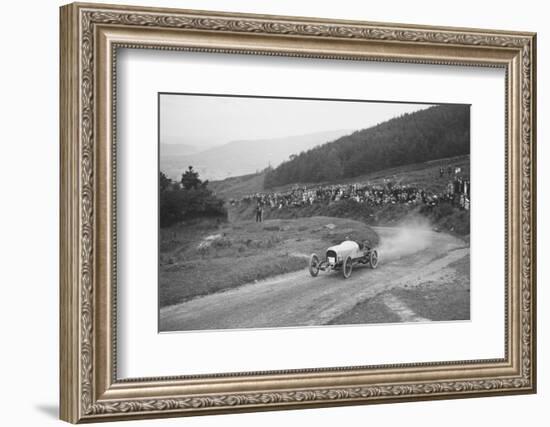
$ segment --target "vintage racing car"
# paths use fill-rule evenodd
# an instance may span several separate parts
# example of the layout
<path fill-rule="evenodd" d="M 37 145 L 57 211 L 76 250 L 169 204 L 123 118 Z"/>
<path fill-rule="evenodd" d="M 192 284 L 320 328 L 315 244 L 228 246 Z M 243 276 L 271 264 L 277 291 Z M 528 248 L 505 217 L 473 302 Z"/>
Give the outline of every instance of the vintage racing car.
<path fill-rule="evenodd" d="M 364 264 L 373 269 L 377 267 L 378 263 L 378 253 L 376 249 L 371 247 L 368 241 L 356 241 L 347 239 L 340 244 L 328 248 L 326 252 L 326 258 L 320 262 L 319 255 L 312 254 L 309 261 L 309 271 L 312 277 L 316 277 L 321 269 L 321 271 L 341 270 L 345 279 L 350 278 L 354 264 Z"/>

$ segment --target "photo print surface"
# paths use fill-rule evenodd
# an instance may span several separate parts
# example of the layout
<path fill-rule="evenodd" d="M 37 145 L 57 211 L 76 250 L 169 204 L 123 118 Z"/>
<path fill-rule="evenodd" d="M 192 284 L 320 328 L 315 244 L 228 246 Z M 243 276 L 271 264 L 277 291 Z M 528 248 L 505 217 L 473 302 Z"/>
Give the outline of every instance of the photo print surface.
<path fill-rule="evenodd" d="M 159 332 L 419 322 L 459 321 L 470 320 L 470 105 L 391 102 L 364 100 L 292 98 L 207 94 L 159 93 Z"/>

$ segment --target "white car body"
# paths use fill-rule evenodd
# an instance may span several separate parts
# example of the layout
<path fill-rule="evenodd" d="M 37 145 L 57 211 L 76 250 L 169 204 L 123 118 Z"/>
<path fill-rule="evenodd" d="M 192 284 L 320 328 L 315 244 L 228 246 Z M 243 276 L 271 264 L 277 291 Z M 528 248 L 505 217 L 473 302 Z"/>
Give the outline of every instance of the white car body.
<path fill-rule="evenodd" d="M 364 264 L 369 265 L 373 269 L 377 267 L 378 261 L 378 253 L 376 249 L 371 247 L 368 241 L 359 242 L 352 240 L 346 240 L 339 244 L 329 247 L 326 251 L 326 256 L 323 261 L 315 254 L 311 255 L 309 263 L 309 272 L 313 277 L 317 276 L 319 271 L 342 270 L 345 278 L 349 278 L 352 270 L 353 264 Z"/>
<path fill-rule="evenodd" d="M 332 265 L 343 261 L 347 256 L 351 256 L 353 260 L 360 257 L 364 255 L 360 250 L 359 244 L 356 242 L 351 240 L 347 240 L 337 245 L 327 248 L 327 261 Z M 329 255 L 332 253 L 336 254 L 336 258 Z"/>

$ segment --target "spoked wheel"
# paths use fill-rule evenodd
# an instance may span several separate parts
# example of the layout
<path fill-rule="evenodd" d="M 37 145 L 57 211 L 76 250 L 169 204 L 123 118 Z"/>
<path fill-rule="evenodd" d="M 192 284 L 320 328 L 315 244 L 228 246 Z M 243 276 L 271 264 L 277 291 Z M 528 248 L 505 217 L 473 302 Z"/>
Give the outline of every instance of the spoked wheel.
<path fill-rule="evenodd" d="M 376 250 L 374 249 L 373 248 L 370 252 L 369 261 L 370 267 L 373 269 L 377 268 L 378 262 L 378 254 Z"/>
<path fill-rule="evenodd" d="M 352 272 L 352 259 L 349 255 L 345 260 L 342 269 L 344 278 L 346 279 L 350 277 Z"/>
<path fill-rule="evenodd" d="M 318 275 L 319 271 L 319 259 L 317 255 L 316 254 L 312 254 L 309 261 L 309 271 L 311 275 L 311 276 L 315 277 Z"/>

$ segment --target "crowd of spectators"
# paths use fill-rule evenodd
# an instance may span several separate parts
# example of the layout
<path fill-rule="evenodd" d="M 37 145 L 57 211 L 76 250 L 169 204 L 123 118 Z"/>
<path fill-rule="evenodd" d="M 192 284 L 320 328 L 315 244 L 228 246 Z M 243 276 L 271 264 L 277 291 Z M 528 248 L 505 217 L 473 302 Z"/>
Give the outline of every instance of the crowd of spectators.
<path fill-rule="evenodd" d="M 266 192 L 247 195 L 240 200 L 231 200 L 230 203 L 234 205 L 245 204 L 255 204 L 257 213 L 257 220 L 261 220 L 262 213 L 264 208 L 279 209 L 286 207 L 302 207 L 318 203 L 326 203 L 337 202 L 341 200 L 353 200 L 359 203 L 363 203 L 373 207 L 382 207 L 386 205 L 402 203 L 411 204 L 423 204 L 433 208 L 442 202 L 449 202 L 458 207 L 465 210 L 470 210 L 470 181 L 461 175 L 461 168 L 453 168 L 446 176 L 445 171 L 442 167 L 440 170 L 439 179 L 449 179 L 444 191 L 439 193 L 428 191 L 418 186 L 397 184 L 387 179 L 380 184 L 345 184 L 306 186 L 298 186 L 290 190 L 282 192 Z"/>

